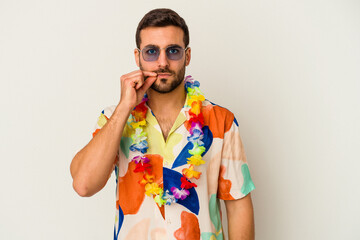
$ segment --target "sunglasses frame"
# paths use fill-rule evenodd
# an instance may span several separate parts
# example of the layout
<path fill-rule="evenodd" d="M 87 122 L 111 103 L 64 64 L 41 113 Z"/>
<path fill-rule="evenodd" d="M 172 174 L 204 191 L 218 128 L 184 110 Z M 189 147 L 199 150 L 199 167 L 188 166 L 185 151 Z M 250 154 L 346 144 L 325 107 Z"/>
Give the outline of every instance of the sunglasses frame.
<path fill-rule="evenodd" d="M 153 47 L 158 49 L 159 51 L 159 53 L 156 59 L 152 60 L 145 60 L 143 53 L 143 50 L 147 47 L 145 47 L 142 49 L 136 48 L 141 54 L 144 61 L 148 62 L 152 62 L 157 61 L 160 55 L 160 51 L 164 49 L 167 50 L 168 48 L 177 47 L 184 51 L 184 54 L 189 47 L 183 48 L 177 45 L 172 45 L 170 46 L 169 46 L 165 48 L 161 48 L 154 46 Z M 167 59 L 168 59 L 172 61 L 177 61 L 181 59 L 182 57 L 176 60 L 170 59 L 168 55 L 168 53 L 169 52 L 165 51 Z"/>

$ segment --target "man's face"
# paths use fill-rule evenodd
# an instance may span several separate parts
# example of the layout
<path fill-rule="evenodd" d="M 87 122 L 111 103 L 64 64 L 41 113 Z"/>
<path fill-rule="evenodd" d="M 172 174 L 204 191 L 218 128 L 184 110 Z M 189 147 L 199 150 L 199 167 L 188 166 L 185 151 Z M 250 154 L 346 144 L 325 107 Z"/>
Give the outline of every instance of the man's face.
<path fill-rule="evenodd" d="M 152 85 L 150 88 L 160 93 L 167 93 L 172 91 L 180 85 L 184 79 L 185 71 L 185 67 L 190 63 L 191 53 L 190 47 L 183 55 L 181 59 L 177 60 L 171 60 L 167 58 L 165 50 L 167 47 L 176 45 L 185 48 L 183 37 L 184 34 L 181 28 L 174 26 L 167 26 L 165 27 L 149 27 L 141 30 L 140 35 L 141 42 L 140 47 L 141 50 L 148 46 L 155 46 L 161 49 L 158 59 L 154 61 L 145 61 L 142 56 L 142 54 L 136 48 L 134 52 L 137 65 L 141 70 L 157 72 L 158 74 L 156 81 Z"/>

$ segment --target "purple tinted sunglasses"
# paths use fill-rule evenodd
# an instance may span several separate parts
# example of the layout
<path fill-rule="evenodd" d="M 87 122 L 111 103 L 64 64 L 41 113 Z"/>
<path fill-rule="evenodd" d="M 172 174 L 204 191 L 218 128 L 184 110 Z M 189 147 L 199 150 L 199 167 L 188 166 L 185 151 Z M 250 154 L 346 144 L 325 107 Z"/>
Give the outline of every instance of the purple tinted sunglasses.
<path fill-rule="evenodd" d="M 138 47 L 137 50 L 142 53 L 142 58 L 143 56 L 144 61 L 154 61 L 158 60 L 160 54 L 160 50 L 165 49 L 166 55 L 169 60 L 180 60 L 183 56 L 184 52 L 189 48 L 187 46 L 185 49 L 179 46 L 175 45 L 176 46 L 170 46 L 166 48 L 160 48 L 156 46 L 148 46 L 144 47 L 141 51 Z"/>

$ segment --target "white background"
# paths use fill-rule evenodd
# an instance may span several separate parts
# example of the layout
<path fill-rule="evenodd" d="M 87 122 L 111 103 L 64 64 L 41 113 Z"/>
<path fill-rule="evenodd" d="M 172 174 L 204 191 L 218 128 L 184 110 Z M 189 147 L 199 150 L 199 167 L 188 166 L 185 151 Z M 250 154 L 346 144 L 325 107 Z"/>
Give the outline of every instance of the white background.
<path fill-rule="evenodd" d="M 211 0 L 191 1 L 145 1 L 45 0 L 20 1 L 0 0 L 0 95 L 1 113 L 0 136 L 0 239 L 53 239 L 112 239 L 115 201 L 115 180 L 113 175 L 104 190 L 90 198 L 80 198 L 73 190 L 69 167 L 74 154 L 89 141 L 100 111 L 106 106 L 118 103 L 120 96 L 120 76 L 136 69 L 133 53 L 136 26 L 145 13 L 156 7 L 169 7 L 178 12 L 186 21 L 190 30 L 190 45 L 192 49 L 192 61 L 186 72 L 200 81 L 202 89 L 208 99 L 231 110 L 237 117 L 256 189 L 252 194 L 255 210 L 256 238 L 261 240 L 346 239 L 360 239 L 359 173 L 360 128 L 359 94 L 360 86 L 360 2 L 355 0 L 326 0 L 215 1 Z"/>

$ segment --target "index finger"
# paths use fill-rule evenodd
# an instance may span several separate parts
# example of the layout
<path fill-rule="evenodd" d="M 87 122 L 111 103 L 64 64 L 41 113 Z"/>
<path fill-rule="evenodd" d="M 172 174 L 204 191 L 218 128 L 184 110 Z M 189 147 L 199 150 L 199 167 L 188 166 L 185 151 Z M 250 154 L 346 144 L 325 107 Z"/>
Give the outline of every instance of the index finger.
<path fill-rule="evenodd" d="M 149 71 L 142 71 L 144 76 L 157 76 L 157 73 Z"/>

